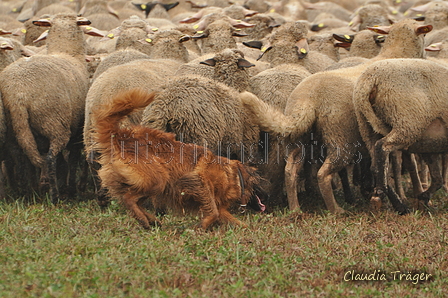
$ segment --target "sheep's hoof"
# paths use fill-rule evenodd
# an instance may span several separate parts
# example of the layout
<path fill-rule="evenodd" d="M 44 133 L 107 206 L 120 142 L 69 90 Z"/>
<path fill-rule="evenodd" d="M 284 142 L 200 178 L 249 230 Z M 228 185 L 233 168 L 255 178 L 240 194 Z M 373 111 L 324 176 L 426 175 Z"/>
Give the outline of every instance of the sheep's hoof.
<path fill-rule="evenodd" d="M 334 214 L 342 214 L 347 213 L 345 212 L 347 211 L 342 208 L 338 206 L 339 207 L 337 207 L 331 212 Z"/>
<path fill-rule="evenodd" d="M 373 196 L 372 198 L 371 196 L 370 202 L 371 208 L 376 211 L 380 210 L 380 209 L 382 206 L 382 202 L 381 198 L 377 196 Z"/>

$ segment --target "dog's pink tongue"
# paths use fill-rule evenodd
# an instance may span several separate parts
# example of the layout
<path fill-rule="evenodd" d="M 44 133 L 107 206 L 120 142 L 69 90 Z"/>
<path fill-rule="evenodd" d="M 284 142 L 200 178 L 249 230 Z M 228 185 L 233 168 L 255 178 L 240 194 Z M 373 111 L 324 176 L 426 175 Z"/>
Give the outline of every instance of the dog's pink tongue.
<path fill-rule="evenodd" d="M 256 195 L 258 205 L 259 205 L 261 211 L 259 212 L 264 212 L 266 208 L 264 204 L 263 205 L 259 197 Z"/>

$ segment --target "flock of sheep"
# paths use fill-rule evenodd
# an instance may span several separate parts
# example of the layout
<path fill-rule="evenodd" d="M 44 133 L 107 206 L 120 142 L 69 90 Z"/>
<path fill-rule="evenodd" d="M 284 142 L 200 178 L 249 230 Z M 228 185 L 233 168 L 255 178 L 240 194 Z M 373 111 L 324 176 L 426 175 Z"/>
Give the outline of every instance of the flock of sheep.
<path fill-rule="evenodd" d="M 27 195 L 34 192 L 48 193 L 54 202 L 85 189 L 88 177 L 93 176 L 99 203 L 110 200 L 96 175 L 98 154 L 94 137 L 96 120 L 92 112 L 100 105 L 109 104 L 116 94 L 137 88 L 156 93 L 154 101 L 144 109 L 127 116 L 126 123 L 143 125 L 176 134 L 179 141 L 205 146 L 215 153 L 253 165 L 269 183 L 265 188 L 270 196 L 264 200 L 269 207 L 286 204 L 292 209 L 299 209 L 298 195 L 302 186 L 320 193 L 330 213 L 344 212 L 335 199 L 335 176 L 339 175 L 345 198 L 349 204 L 356 201 L 352 188 L 358 186 L 362 195 L 377 207 L 387 196 L 396 211 L 402 214 L 409 212 L 401 176 L 404 169 L 410 173 L 414 195 L 427 206 L 433 193 L 446 184 L 448 140 L 448 89 L 445 82 L 448 77 L 448 61 L 445 46 L 448 41 L 448 2 L 440 0 L 410 0 L 405 2 L 389 0 L 339 0 L 306 2 L 302 0 L 240 0 L 154 1 L 146 3 L 127 0 L 5 0 L 0 3 L 0 156 L 2 161 L 0 194 Z"/>

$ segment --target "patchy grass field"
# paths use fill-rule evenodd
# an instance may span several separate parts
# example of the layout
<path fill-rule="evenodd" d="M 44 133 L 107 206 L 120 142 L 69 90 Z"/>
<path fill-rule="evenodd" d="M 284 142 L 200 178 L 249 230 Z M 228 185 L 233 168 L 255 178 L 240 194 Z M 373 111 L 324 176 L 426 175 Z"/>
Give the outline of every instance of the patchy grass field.
<path fill-rule="evenodd" d="M 0 202 L 0 297 L 251 297 L 448 297 L 448 218 L 446 197 L 439 200 L 436 213 L 416 212 L 406 216 L 399 216 L 389 210 L 376 214 L 360 211 L 339 216 L 327 214 L 297 213 L 279 210 L 269 214 L 246 214 L 240 218 L 248 224 L 249 228 L 223 227 L 207 232 L 195 229 L 199 219 L 193 216 L 179 217 L 168 215 L 163 218 L 163 227 L 146 232 L 116 203 L 102 211 L 94 201 L 66 203 L 56 206 L 46 203 Z M 360 278 L 375 279 L 368 281 L 355 281 Z"/>

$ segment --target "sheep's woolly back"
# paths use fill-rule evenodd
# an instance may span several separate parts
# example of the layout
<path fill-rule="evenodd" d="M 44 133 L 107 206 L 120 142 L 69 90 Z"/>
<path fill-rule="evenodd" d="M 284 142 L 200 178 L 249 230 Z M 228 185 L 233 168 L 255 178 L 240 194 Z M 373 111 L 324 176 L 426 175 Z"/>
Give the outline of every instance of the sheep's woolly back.
<path fill-rule="evenodd" d="M 101 61 L 96 70 L 92 80 L 93 81 L 109 68 L 119 65 L 128 63 L 136 60 L 145 59 L 149 59 L 149 56 L 139 51 L 131 49 L 124 50 L 119 50 L 112 53 L 107 56 L 103 59 Z"/>
<path fill-rule="evenodd" d="M 35 166 L 40 166 L 43 162 L 37 150 L 36 144 L 31 129 L 41 135 L 59 144 L 60 148 L 64 148 L 72 132 L 76 131 L 80 124 L 84 110 L 85 98 L 88 88 L 88 82 L 87 71 L 71 64 L 69 60 L 56 56 L 36 55 L 30 58 L 23 58 L 10 65 L 0 73 L 0 90 L 2 94 L 5 107 L 12 122 L 12 127 L 20 144 Z"/>
<path fill-rule="evenodd" d="M 205 142 L 211 151 L 217 154 L 220 144 L 222 151 L 218 153 L 226 154 L 227 147 L 232 144 L 229 148 L 235 153 L 243 141 L 243 133 L 246 133 L 242 113 L 242 108 L 239 101 L 237 92 L 221 83 L 202 77 L 193 75 L 175 78 L 165 85 L 156 96 L 154 102 L 145 109 L 143 116 L 142 124 L 152 128 L 175 133 L 178 139 L 184 142 L 197 144 L 203 146 Z"/>
<path fill-rule="evenodd" d="M 436 118 L 442 119 L 444 123 L 448 123 L 448 101 L 445 100 L 448 93 L 448 88 L 445 82 L 448 77 L 448 68 L 431 61 L 420 59 L 390 59 L 376 62 L 367 68 L 357 81 L 353 96 L 354 105 L 358 114 L 358 121 L 364 118 L 359 118 L 361 114 L 377 134 L 386 135 L 393 129 L 397 131 L 413 131 L 413 137 L 417 138 L 429 125 Z M 402 140 L 408 143 L 409 140 Z"/>
<path fill-rule="evenodd" d="M 247 90 L 253 93 L 259 98 L 265 102 L 276 108 L 280 111 L 284 111 L 289 95 L 302 80 L 311 75 L 304 67 L 294 64 L 283 64 L 283 65 L 268 69 L 259 73 L 250 79 L 250 88 Z"/>
<path fill-rule="evenodd" d="M 86 100 L 84 130 L 84 143 L 88 158 L 90 158 L 89 154 L 91 154 L 94 143 L 91 136 L 92 131 L 96 123 L 92 123 L 91 114 L 94 107 L 103 103 L 107 103 L 119 93 L 123 91 L 139 88 L 143 89 L 149 93 L 158 89 L 165 83 L 167 78 L 173 75 L 175 71 L 180 65 L 180 63 L 169 59 L 163 60 L 141 59 L 124 64 L 115 66 L 108 69 L 95 79 L 88 92 Z M 138 118 L 132 122 L 136 124 L 140 122 L 140 117 L 136 117 Z"/>

